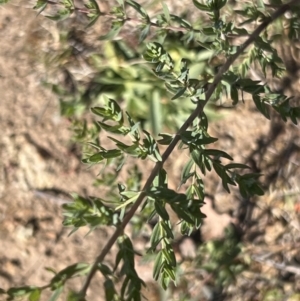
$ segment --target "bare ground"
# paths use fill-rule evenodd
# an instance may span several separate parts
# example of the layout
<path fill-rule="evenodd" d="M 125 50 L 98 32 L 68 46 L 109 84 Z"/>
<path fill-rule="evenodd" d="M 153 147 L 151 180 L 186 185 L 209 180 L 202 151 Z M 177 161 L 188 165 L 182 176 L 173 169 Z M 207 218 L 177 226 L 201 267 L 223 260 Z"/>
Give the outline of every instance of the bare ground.
<path fill-rule="evenodd" d="M 86 168 L 80 161 L 80 150 L 71 142 L 70 122 L 60 116 L 58 99 L 50 91 L 40 84 L 45 71 L 33 58 L 37 48 L 55 47 L 57 30 L 54 24 L 28 9 L 17 6 L 2 6 L 0 10 L 0 125 L 2 130 L 0 138 L 0 239 L 0 288 L 7 289 L 12 286 L 21 286 L 26 284 L 43 285 L 53 276 L 45 267 L 51 267 L 58 271 L 68 265 L 80 261 L 91 263 L 110 235 L 112 229 L 98 229 L 85 238 L 86 228 L 68 237 L 68 229 L 63 229 L 61 203 L 69 200 L 68 193 L 73 192 L 84 195 L 101 195 L 101 189 L 92 186 L 98 170 Z M 238 278 L 235 286 L 229 288 L 222 300 L 265 300 L 265 291 L 276 286 L 287 300 L 299 300 L 299 252 L 299 160 L 300 154 L 299 127 L 290 123 L 284 124 L 274 115 L 271 121 L 266 120 L 249 103 L 236 109 L 223 111 L 224 118 L 215 122 L 211 128 L 211 134 L 221 139 L 216 146 L 225 150 L 239 162 L 249 164 L 255 171 L 264 173 L 262 180 L 267 194 L 262 198 L 244 201 L 236 191 L 229 195 L 224 192 L 218 179 L 212 174 L 207 181 L 207 193 L 211 195 L 204 210 L 208 217 L 201 231 L 202 242 L 221 237 L 225 226 L 231 223 L 245 233 L 243 237 L 245 256 L 252 256 L 250 268 Z M 209 278 L 199 278 L 187 286 L 195 300 L 210 300 L 204 292 L 211 290 Z M 151 284 L 151 269 L 139 265 L 139 272 L 151 287 L 148 300 L 165 300 L 166 296 L 157 290 L 156 286 Z M 185 156 L 167 162 L 168 168 L 174 176 L 170 181 L 175 188 Z M 100 275 L 92 284 L 88 300 L 103 300 L 102 280 Z M 186 240 L 179 247 L 178 257 L 193 257 L 196 246 L 193 241 Z M 298 94 L 298 80 L 293 80 L 287 91 Z M 71 288 L 79 288 L 81 279 L 70 284 Z M 137 239 L 136 246 L 142 248 Z M 111 254 L 106 261 L 113 260 Z M 42 300 L 48 300 L 46 294 Z"/>

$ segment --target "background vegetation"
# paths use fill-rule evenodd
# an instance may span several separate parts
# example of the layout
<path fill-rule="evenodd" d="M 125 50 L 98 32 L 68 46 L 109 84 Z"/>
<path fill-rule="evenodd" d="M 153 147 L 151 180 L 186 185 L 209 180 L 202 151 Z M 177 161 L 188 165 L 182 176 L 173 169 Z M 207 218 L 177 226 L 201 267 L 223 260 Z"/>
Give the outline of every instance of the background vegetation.
<path fill-rule="evenodd" d="M 100 163 L 104 166 L 94 184 L 110 188 L 96 197 L 85 197 L 74 195 L 74 202 L 64 205 L 64 226 L 73 226 L 72 232 L 87 225 L 92 230 L 101 225 L 110 225 L 117 228 L 111 243 L 118 237 L 118 249 L 114 266 L 102 261 L 111 245 L 97 257 L 95 264 L 77 263 L 55 274 L 48 285 L 15 287 L 1 291 L 11 299 L 25 296 L 31 300 L 38 300 L 45 289 L 53 291 L 50 300 L 57 300 L 69 278 L 87 275 L 87 280 L 79 293 L 72 291 L 68 293 L 68 300 L 83 300 L 92 277 L 98 269 L 103 275 L 106 300 L 139 300 L 143 282 L 135 269 L 135 252 L 130 238 L 122 233 L 125 225 L 131 220 L 133 234 L 141 233 L 147 222 L 152 226 L 147 258 L 155 258 L 153 276 L 168 293 L 161 293 L 161 299 L 197 300 L 197 294 L 193 293 L 188 281 L 201 277 L 199 288 L 206 299 L 243 297 L 253 301 L 254 295 L 244 293 L 245 279 L 249 278 L 256 287 L 255 295 L 258 300 L 279 300 L 283 298 L 298 299 L 297 288 L 284 289 L 285 279 L 278 276 L 274 282 L 247 273 L 256 273 L 253 262 L 262 262 L 278 271 L 283 271 L 295 280 L 298 268 L 281 258 L 280 263 L 271 257 L 283 251 L 282 247 L 262 255 L 252 253 L 250 242 L 257 238 L 251 217 L 255 207 L 261 216 L 256 220 L 263 220 L 266 215 L 265 226 L 273 222 L 290 223 L 285 210 L 276 215 L 272 210 L 279 191 L 289 190 L 282 193 L 282 198 L 289 197 L 290 214 L 297 213 L 297 189 L 289 178 L 282 181 L 278 173 L 286 173 L 283 169 L 277 170 L 265 159 L 264 152 L 278 133 L 279 116 L 283 121 L 291 120 L 296 126 L 299 113 L 297 98 L 287 97 L 282 93 L 292 88 L 292 81 L 288 82 L 290 75 L 279 55 L 282 51 L 277 44 L 298 39 L 298 11 L 284 15 L 295 4 L 285 5 L 279 1 L 266 5 L 261 1 L 253 3 L 227 3 L 223 1 L 194 2 L 189 4 L 198 14 L 190 16 L 191 20 L 186 20 L 190 8 L 175 15 L 171 14 L 167 4 L 162 3 L 162 12 L 150 18 L 144 7 L 133 1 L 119 2 L 118 6 L 107 7 L 103 12 L 95 0 L 78 7 L 71 1 L 37 1 L 35 8 L 52 19 L 61 22 L 58 47 L 40 57 L 49 72 L 42 82 L 59 96 L 61 114 L 72 120 L 73 140 L 83 142 L 84 163 L 91 165 Z M 218 141 L 210 135 L 208 124 L 223 118 L 219 110 L 251 101 L 266 118 L 270 119 L 274 137 L 260 143 L 250 156 L 241 163 L 230 163 L 232 153 L 205 146 Z M 212 170 L 214 180 L 219 176 L 223 188 L 229 192 L 229 185 L 239 187 L 233 192 L 241 202 L 232 214 L 232 223 L 221 238 L 202 241 L 199 230 L 205 216 L 199 209 L 209 197 L 205 185 L 210 194 L 214 193 L 207 183 L 211 180 L 206 174 Z M 168 174 L 162 166 L 179 140 L 182 152 L 189 153 L 189 158 L 181 166 L 180 177 Z M 181 240 L 179 232 L 184 235 L 194 235 L 198 244 L 195 255 L 183 257 L 176 265 L 175 251 Z M 105 18 L 112 20 L 109 33 L 91 31 L 92 42 L 86 42 L 89 32 L 78 28 L 77 24 L 95 25 Z M 149 158 L 157 163 L 144 187 L 145 167 L 151 172 L 151 165 L 129 161 L 129 157 L 144 159 Z M 269 189 L 270 202 L 262 206 L 256 197 Z M 261 187 L 257 182 L 261 171 L 265 172 L 268 166 L 271 171 L 264 178 Z M 92 120 L 85 112 L 92 107 L 92 112 L 103 119 Z M 182 189 L 178 191 L 168 186 L 168 177 Z M 290 249 L 294 251 L 297 245 L 297 237 L 291 237 Z M 129 26 L 133 21 L 140 27 L 131 33 Z M 134 213 L 146 196 L 142 212 Z M 252 171 L 248 173 L 246 164 L 252 163 Z M 97 44 L 96 40 L 116 39 Z M 171 211 L 175 212 L 175 220 L 171 219 Z M 232 62 L 241 54 L 237 64 Z M 236 115 L 232 120 L 232 124 L 238 121 Z M 277 237 L 283 244 L 285 237 Z M 234 291 L 233 283 L 239 283 Z M 297 254 L 291 253 L 294 261 Z M 297 149 L 297 141 L 292 146 Z M 278 181 L 279 187 L 273 188 Z"/>

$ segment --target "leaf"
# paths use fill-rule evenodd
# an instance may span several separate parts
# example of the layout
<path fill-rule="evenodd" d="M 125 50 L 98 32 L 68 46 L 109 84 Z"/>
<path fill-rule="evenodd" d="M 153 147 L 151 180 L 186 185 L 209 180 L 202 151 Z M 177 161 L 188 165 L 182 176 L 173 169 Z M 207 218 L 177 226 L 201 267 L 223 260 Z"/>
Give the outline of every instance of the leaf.
<path fill-rule="evenodd" d="M 224 166 L 226 167 L 224 168 L 229 169 L 233 169 L 237 168 L 246 169 L 250 169 L 250 167 L 244 164 L 236 163 L 231 163 Z"/>
<path fill-rule="evenodd" d="M 145 19 L 149 22 L 150 22 L 150 19 L 147 13 L 141 5 L 136 2 L 132 0 L 126 0 L 125 3 L 126 3 L 132 7 Z"/>
<path fill-rule="evenodd" d="M 164 220 L 169 220 L 169 216 L 168 213 L 163 205 L 160 201 L 155 201 L 154 206 L 155 204 L 156 213 Z"/>
<path fill-rule="evenodd" d="M 162 227 L 163 228 L 165 233 L 164 232 L 164 237 L 170 239 L 174 239 L 174 235 L 172 231 L 172 228 L 170 220 L 166 220 L 168 221 L 162 221 L 160 222 Z"/>
<path fill-rule="evenodd" d="M 163 7 L 163 12 L 166 19 L 168 23 L 171 21 L 170 14 L 168 7 L 165 3 L 166 2 L 161 1 L 163 2 L 161 2 Z"/>
<path fill-rule="evenodd" d="M 214 169 L 221 179 L 222 180 L 222 184 L 225 190 L 229 193 L 230 193 L 230 188 L 229 190 L 228 184 L 235 185 L 236 185 L 227 174 L 226 171 L 225 167 L 218 163 L 214 162 L 213 161 L 213 165 Z"/>
<path fill-rule="evenodd" d="M 87 28 L 93 26 L 97 21 L 100 16 L 100 14 L 88 14 L 87 16 L 89 20 L 89 22 L 87 26 L 86 26 Z"/>
<path fill-rule="evenodd" d="M 62 6 L 63 4 L 65 8 L 70 9 L 74 9 L 74 5 L 73 0 L 62 0 Z"/>
<path fill-rule="evenodd" d="M 48 301 L 54 301 L 58 300 L 59 297 L 62 292 L 64 287 L 62 286 L 58 287 L 57 290 L 56 288 Z"/>
<path fill-rule="evenodd" d="M 97 163 L 101 162 L 104 158 L 102 154 L 105 152 L 99 152 L 101 153 L 97 153 L 93 155 L 88 158 L 82 160 L 83 163 Z"/>
<path fill-rule="evenodd" d="M 97 267 L 99 271 L 103 274 L 103 276 L 107 277 L 109 275 L 113 275 L 113 273 L 110 268 L 106 265 L 102 263 L 99 263 Z"/>
<path fill-rule="evenodd" d="M 158 142 L 158 143 L 162 145 L 168 145 L 173 141 L 174 137 L 174 135 L 161 133 L 158 135 L 163 138 L 156 141 Z"/>
<path fill-rule="evenodd" d="M 23 296 L 27 295 L 32 292 L 33 292 L 38 289 L 37 287 L 33 286 L 23 286 L 21 287 L 12 287 L 7 290 L 7 294 L 11 297 L 14 298 Z"/>
<path fill-rule="evenodd" d="M 203 157 L 202 152 L 201 152 L 197 149 L 193 149 L 190 154 L 191 154 L 191 156 L 193 160 L 197 165 L 200 169 L 203 174 L 205 175 L 206 169 L 203 161 Z"/>
<path fill-rule="evenodd" d="M 193 184 L 194 191 L 195 191 L 199 199 L 199 200 L 203 201 L 205 197 L 204 184 L 202 179 L 198 178 L 196 180 L 196 184 Z"/>
<path fill-rule="evenodd" d="M 180 97 L 184 94 L 187 89 L 186 87 L 182 87 L 184 88 L 180 88 L 177 92 L 171 99 L 172 100 L 174 100 Z"/>
<path fill-rule="evenodd" d="M 39 301 L 41 296 L 41 290 L 39 289 L 37 289 L 33 291 L 29 296 L 29 301 Z"/>
<path fill-rule="evenodd" d="M 175 267 L 176 267 L 176 260 L 173 248 L 172 247 L 170 244 L 166 244 L 166 247 L 162 249 L 163 255 L 164 255 L 164 259 L 167 261 L 170 266 Z M 172 279 L 175 280 L 175 279 L 176 278 Z"/>
<path fill-rule="evenodd" d="M 33 8 L 34 9 L 40 9 L 38 13 L 38 15 L 42 13 L 45 9 L 47 7 L 48 1 L 46 0 L 38 0 L 36 4 Z"/>
<path fill-rule="evenodd" d="M 193 0 L 193 3 L 199 10 L 204 11 L 211 12 L 211 8 L 210 8 L 207 6 L 198 2 L 199 1 Z"/>
<path fill-rule="evenodd" d="M 87 274 L 90 269 L 90 264 L 84 263 L 77 263 L 72 265 L 71 265 L 62 270 L 54 276 L 51 280 L 51 286 L 53 287 L 60 286 L 58 287 L 63 287 L 62 285 L 66 280 L 71 278 L 75 276 L 83 275 Z"/>
<path fill-rule="evenodd" d="M 89 0 L 89 2 L 85 4 L 85 7 L 89 9 L 92 9 L 96 11 L 97 15 L 100 15 L 101 13 L 100 7 L 99 6 L 96 0 Z"/>
<path fill-rule="evenodd" d="M 67 299 L 66 301 L 86 301 L 86 299 L 81 296 L 83 295 L 79 293 L 71 290 L 71 291 L 68 292 Z"/>
<path fill-rule="evenodd" d="M 115 289 L 114 284 L 112 280 L 108 278 L 107 277 L 104 283 L 105 295 L 106 300 L 117 300 L 117 293 Z"/>
<path fill-rule="evenodd" d="M 233 160 L 233 158 L 228 154 L 226 152 L 215 149 L 205 149 L 204 151 L 203 149 L 203 154 L 207 156 L 213 156 L 217 158 L 218 160 L 221 157 L 223 157 L 230 160 Z"/>
<path fill-rule="evenodd" d="M 210 144 L 215 142 L 218 141 L 218 138 L 211 137 L 201 131 L 199 134 L 199 132 L 191 131 L 188 130 L 184 132 L 181 135 L 182 142 L 188 145 L 191 144 L 195 145 L 198 147 L 202 146 L 203 145 Z"/>
<path fill-rule="evenodd" d="M 137 194 L 138 196 L 140 192 L 134 191 L 124 191 L 119 194 L 127 199 L 129 199 L 136 196 Z"/>
<path fill-rule="evenodd" d="M 66 9 L 62 9 L 58 11 L 56 15 L 52 16 L 48 15 L 46 15 L 46 17 L 54 21 L 60 21 L 64 20 L 68 18 L 72 12 L 70 9 L 64 8 Z"/>
<path fill-rule="evenodd" d="M 139 43 L 143 42 L 147 37 L 150 32 L 151 26 L 151 24 L 147 24 L 146 27 L 145 25 L 141 31 L 139 38 Z"/>
<path fill-rule="evenodd" d="M 252 98 L 254 102 L 256 107 L 266 118 L 270 120 L 270 116 L 268 108 L 266 104 L 260 99 L 259 95 L 253 95 Z"/>
<path fill-rule="evenodd" d="M 168 181 L 167 177 L 167 173 L 166 173 L 165 169 L 161 168 L 158 174 L 153 181 L 153 186 L 156 187 L 165 187 L 167 188 Z"/>
<path fill-rule="evenodd" d="M 189 213 L 180 206 L 176 204 L 172 203 L 171 202 L 171 207 L 173 210 L 178 216 L 178 217 L 191 224 L 195 223 L 194 222 Z"/>
<path fill-rule="evenodd" d="M 115 208 L 116 212 L 117 211 L 120 209 L 124 208 L 130 204 L 135 202 L 138 198 L 140 194 L 140 193 L 135 192 L 131 198 L 129 198 L 124 202 L 120 205 Z M 127 192 L 129 193 L 131 192 Z M 128 195 L 130 194 L 126 194 Z"/>
<path fill-rule="evenodd" d="M 156 224 L 153 229 L 152 232 L 150 239 L 151 248 L 148 251 L 150 250 L 153 251 L 155 250 L 157 246 L 163 238 L 162 227 L 160 222 Z"/>
<path fill-rule="evenodd" d="M 176 22 L 183 27 L 190 30 L 194 30 L 193 29 L 190 23 L 184 19 L 180 17 L 179 17 L 176 15 L 171 14 L 170 17 L 171 15 L 171 21 Z"/>
<path fill-rule="evenodd" d="M 106 34 L 102 36 L 99 37 L 99 40 L 111 40 L 115 37 L 117 36 L 121 29 L 124 23 L 123 21 L 114 21 L 112 24 L 111 30 Z"/>
<path fill-rule="evenodd" d="M 163 267 L 163 263 L 164 261 L 162 251 L 159 251 L 158 255 L 156 257 L 153 269 L 153 276 L 154 280 L 158 280 L 158 279 L 160 275 L 160 273 Z"/>
<path fill-rule="evenodd" d="M 192 167 L 193 167 L 195 163 L 193 159 L 192 158 L 187 162 L 189 163 L 186 163 L 182 171 L 181 176 L 181 185 L 186 183 L 187 180 L 193 175 L 194 175 L 194 172 L 190 172 Z"/>

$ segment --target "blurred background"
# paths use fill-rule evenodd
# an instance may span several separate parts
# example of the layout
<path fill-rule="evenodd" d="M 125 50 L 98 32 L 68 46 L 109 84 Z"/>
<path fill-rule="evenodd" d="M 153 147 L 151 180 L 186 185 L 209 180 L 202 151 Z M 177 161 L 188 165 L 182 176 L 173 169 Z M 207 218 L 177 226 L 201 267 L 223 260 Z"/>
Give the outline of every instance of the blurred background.
<path fill-rule="evenodd" d="M 113 98 L 145 129 L 157 136 L 160 132 L 174 132 L 186 119 L 194 105 L 183 97 L 172 101 L 162 82 L 158 82 L 139 54 L 145 49 L 145 44 L 138 41 L 137 26 L 129 23 L 112 42 L 102 41 L 98 39 L 110 30 L 110 23 L 104 17 L 88 28 L 85 14 L 76 13 L 66 20 L 55 22 L 33 10 L 34 2 L 13 1 L 9 4 L 0 6 L 0 201 L 0 287 L 4 289 L 27 284 L 44 285 L 53 275 L 47 266 L 57 271 L 77 261 L 92 261 L 114 229 L 99 228 L 87 236 L 88 229 L 81 229 L 72 235 L 62 225 L 62 203 L 71 202 L 70 192 L 86 196 L 105 196 L 115 179 L 113 174 L 98 175 L 101 167 L 90 168 L 80 162 L 86 150 L 85 142 L 98 138 L 104 146 L 109 144 L 104 133 L 98 134 L 94 118 L 89 109 L 93 106 L 103 104 L 103 94 Z M 205 181 L 207 195 L 203 211 L 207 216 L 203 226 L 190 237 L 176 237 L 174 247 L 178 261 L 178 285 L 163 293 L 152 279 L 152 257 L 137 258 L 137 270 L 148 286 L 143 293 L 148 300 L 202 300 L 300 300 L 300 226 L 299 222 L 300 206 L 300 143 L 299 126 L 290 122 L 284 123 L 275 112 L 268 121 L 256 109 L 254 104 L 245 96 L 245 102 L 231 108 L 231 100 L 211 103 L 206 111 L 210 121 L 209 133 L 220 140 L 213 146 L 229 153 L 236 162 L 248 164 L 254 172 L 262 173 L 261 182 L 266 194 L 261 198 L 243 199 L 237 189 L 228 194 L 223 190 L 221 180 L 214 174 L 209 174 Z M 295 96 L 294 102 L 299 105 L 299 82 L 300 56 L 299 40 L 292 41 L 284 37 L 275 45 L 288 70 L 281 80 L 265 79 L 254 67 L 249 76 L 269 83 L 274 90 Z M 166 37 L 164 45 L 175 61 L 186 56 L 192 63 L 191 73 L 195 75 L 205 69 L 214 71 L 214 66 L 207 66 L 208 53 L 194 41 L 187 41 L 181 31 Z M 166 163 L 171 188 L 176 189 L 180 180 L 181 169 L 188 160 L 187 154 L 177 150 Z M 140 230 L 138 217 L 126 228 L 137 250 L 143 252 L 149 241 L 151 225 L 144 225 Z M 198 22 L 200 17 L 190 1 L 165 1 L 171 13 L 181 16 L 191 22 Z M 98 275 L 91 287 L 88 300 L 103 300 L 102 278 Z M 120 177 L 144 180 L 147 174 L 139 174 L 139 166 L 130 161 L 128 171 Z M 154 1 L 139 1 L 152 17 L 161 12 L 161 2 Z M 112 1 L 99 1 L 100 10 L 108 12 L 112 6 Z M 106 261 L 113 264 L 116 250 L 113 248 Z M 68 283 L 70 288 L 79 288 L 81 279 Z M 55 14 L 58 5 L 52 5 L 44 14 Z M 151 172 L 152 164 L 147 163 L 142 169 Z M 83 7 L 83 1 L 75 1 L 76 6 Z M 177 216 L 172 221 L 176 229 Z M 48 300 L 46 293 L 42 300 Z"/>

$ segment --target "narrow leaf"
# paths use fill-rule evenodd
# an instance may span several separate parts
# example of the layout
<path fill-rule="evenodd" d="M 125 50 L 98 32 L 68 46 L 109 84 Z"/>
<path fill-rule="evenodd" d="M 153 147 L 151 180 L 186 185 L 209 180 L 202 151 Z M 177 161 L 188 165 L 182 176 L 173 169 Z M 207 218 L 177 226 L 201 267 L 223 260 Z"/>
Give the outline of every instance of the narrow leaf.
<path fill-rule="evenodd" d="M 117 36 L 121 29 L 123 25 L 123 22 L 117 21 L 119 22 L 113 22 L 111 30 L 106 34 L 102 36 L 99 37 L 99 40 L 111 40 L 115 37 Z"/>

